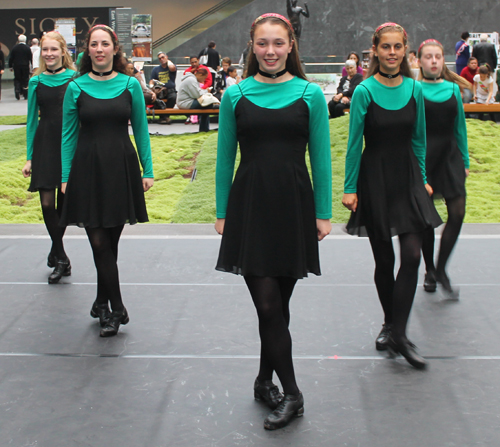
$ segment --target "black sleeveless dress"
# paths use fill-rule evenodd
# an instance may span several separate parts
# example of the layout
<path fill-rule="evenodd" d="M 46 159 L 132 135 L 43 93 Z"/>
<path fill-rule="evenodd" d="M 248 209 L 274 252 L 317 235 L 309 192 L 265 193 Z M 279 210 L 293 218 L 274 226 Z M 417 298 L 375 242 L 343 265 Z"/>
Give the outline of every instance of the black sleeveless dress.
<path fill-rule="evenodd" d="M 61 183 L 61 145 L 62 123 L 62 109 L 65 92 L 68 84 L 67 82 L 59 86 L 50 87 L 40 82 L 37 87 L 36 95 L 40 113 L 40 118 L 33 142 L 32 167 L 31 181 L 28 190 L 33 192 L 42 189 L 55 189 L 60 187 Z"/>
<path fill-rule="evenodd" d="M 216 269 L 246 276 L 289 277 L 300 279 L 311 273 L 320 275 L 317 232 L 313 191 L 305 160 L 306 147 L 309 139 L 309 108 L 303 97 L 287 107 L 280 109 L 271 109 L 259 107 L 242 95 L 235 108 L 238 141 L 240 145 L 241 159 L 230 192 L 223 235 Z"/>
<path fill-rule="evenodd" d="M 433 189 L 435 198 L 442 197 L 446 199 L 452 199 L 459 196 L 466 197 L 465 182 L 465 165 L 454 134 L 455 119 L 458 111 L 456 98 L 452 91 L 451 98 L 441 103 L 432 102 L 425 99 L 425 105 L 427 140 L 426 170 L 427 180 Z"/>
<path fill-rule="evenodd" d="M 372 98 L 367 110 L 364 129 L 365 147 L 362 155 L 357 186 L 358 202 L 357 211 L 352 213 L 346 228 L 349 234 L 372 237 L 377 239 L 390 240 L 392 236 L 407 233 L 418 233 L 430 227 L 438 227 L 442 222 L 425 188 L 419 164 L 412 147 L 412 135 L 416 114 L 416 102 L 412 94 L 410 101 L 400 110 L 387 110 L 376 104 Z"/>
<path fill-rule="evenodd" d="M 80 123 L 78 143 L 72 163 L 66 191 L 66 195 L 60 224 L 94 228 L 98 227 L 109 228 L 128 223 L 132 224 L 148 221 L 139 163 L 137 154 L 128 134 L 128 122 L 131 115 L 132 95 L 126 87 L 119 96 L 111 99 L 97 99 L 82 91 L 77 100 Z"/>

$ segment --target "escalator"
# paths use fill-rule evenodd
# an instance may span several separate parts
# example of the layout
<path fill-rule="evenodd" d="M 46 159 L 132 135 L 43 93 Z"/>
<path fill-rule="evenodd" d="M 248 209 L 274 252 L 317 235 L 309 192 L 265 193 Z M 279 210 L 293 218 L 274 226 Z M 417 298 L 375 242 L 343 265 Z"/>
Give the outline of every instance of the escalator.
<path fill-rule="evenodd" d="M 209 9 L 153 42 L 153 51 L 155 53 L 161 50 L 167 53 L 176 48 L 207 29 L 223 20 L 239 10 L 254 0 L 223 0 Z"/>

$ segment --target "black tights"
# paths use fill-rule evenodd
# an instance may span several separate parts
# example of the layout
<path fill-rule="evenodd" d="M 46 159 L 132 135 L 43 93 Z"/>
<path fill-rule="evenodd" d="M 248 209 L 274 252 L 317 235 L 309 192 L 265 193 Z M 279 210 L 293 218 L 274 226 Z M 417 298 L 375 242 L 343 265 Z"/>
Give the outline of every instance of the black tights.
<path fill-rule="evenodd" d="M 96 302 L 99 304 L 106 304 L 110 302 L 112 311 L 122 312 L 124 308 L 121 296 L 117 263 L 118 249 L 119 240 L 124 226 L 120 226 L 111 228 L 85 228 L 92 248 L 94 261 L 97 271 L 97 293 Z"/>
<path fill-rule="evenodd" d="M 385 324 L 393 324 L 393 333 L 396 338 L 406 338 L 406 328 L 416 289 L 418 277 L 418 271 L 423 233 L 407 233 L 399 235 L 401 258 L 401 265 L 395 280 L 394 275 L 395 256 L 392 241 L 386 241 L 369 237 L 375 261 L 375 282 L 380 301 L 385 315 Z"/>
<path fill-rule="evenodd" d="M 66 227 L 59 227 L 60 213 L 62 209 L 64 201 L 64 194 L 60 192 L 60 190 L 57 191 L 57 208 L 56 205 L 56 196 L 55 189 L 50 190 L 39 190 L 42 212 L 45 224 L 52 241 L 52 245 L 50 253 L 59 259 L 64 260 L 67 258 L 63 244 L 63 238 L 66 228 Z"/>
<path fill-rule="evenodd" d="M 445 275 L 445 268 L 460 233 L 465 214 L 465 197 L 458 197 L 447 200 L 446 203 L 448 214 L 448 219 L 445 227 L 442 233 L 439 254 L 438 256 L 437 269 L 434 264 L 434 254 L 435 236 L 433 228 L 425 231 L 423 241 L 422 250 L 427 272 L 436 270 L 439 275 Z"/>
<path fill-rule="evenodd" d="M 299 395 L 299 390 L 296 382 L 292 358 L 292 341 L 288 327 L 290 320 L 289 302 L 297 280 L 289 277 L 266 277 L 244 276 L 245 280 L 256 308 L 259 320 L 259 332 L 261 340 L 261 348 L 260 367 L 258 377 L 259 381 L 271 380 L 275 370 L 280 380 L 285 394 Z"/>

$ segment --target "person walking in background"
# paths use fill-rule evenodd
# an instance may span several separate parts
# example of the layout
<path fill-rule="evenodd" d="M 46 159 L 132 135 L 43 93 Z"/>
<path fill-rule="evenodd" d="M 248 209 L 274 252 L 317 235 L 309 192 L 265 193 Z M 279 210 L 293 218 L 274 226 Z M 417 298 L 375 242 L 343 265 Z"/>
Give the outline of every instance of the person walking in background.
<path fill-rule="evenodd" d="M 468 43 L 468 40 L 470 36 L 469 32 L 466 31 L 461 34 L 461 40 L 457 42 L 455 46 L 456 60 L 456 73 L 460 74 L 463 69 L 466 66 L 471 55 L 470 52 L 470 47 Z"/>
<path fill-rule="evenodd" d="M 39 66 L 40 60 L 40 51 L 39 40 L 36 38 L 32 38 L 30 49 L 32 53 L 32 72 L 34 73 Z"/>
<path fill-rule="evenodd" d="M 93 253 L 97 274 L 97 295 L 90 312 L 92 318 L 98 318 L 101 326 L 100 337 L 116 336 L 120 325 L 129 323 L 129 316 L 121 297 L 117 263 L 118 257 L 118 244 L 125 223 L 133 224 L 148 221 L 144 195 L 153 185 L 153 167 L 143 91 L 138 80 L 126 74 L 118 39 L 113 29 L 105 25 L 94 25 L 86 35 L 85 50 L 80 67 L 81 76 L 69 83 L 64 99 L 63 112 L 62 155 L 62 190 L 66 195 L 60 225 L 77 225 L 85 228 Z M 130 119 L 138 152 L 130 140 L 128 125 Z M 138 159 L 138 155 L 143 169 L 142 180 Z"/>
<path fill-rule="evenodd" d="M 473 89 L 472 87 L 474 83 L 474 77 L 478 72 L 478 63 L 476 57 L 471 57 L 468 62 L 467 66 L 460 72 L 460 76 L 466 80 L 471 84 L 470 88 L 463 88 L 463 104 L 470 103 L 473 97 Z"/>
<path fill-rule="evenodd" d="M 284 427 L 292 418 L 304 414 L 304 400 L 296 381 L 292 357 L 292 342 L 289 329 L 290 317 L 289 303 L 296 281 L 310 274 L 320 275 L 318 244 L 331 230 L 331 163 L 330 138 L 327 109 L 323 94 L 318 86 L 307 81 L 301 65 L 292 24 L 280 14 L 269 13 L 258 17 L 251 26 L 250 35 L 253 43 L 248 59 L 246 79 L 227 90 L 222 99 L 217 151 L 216 181 L 217 219 L 215 228 L 222 238 L 216 270 L 243 275 L 257 311 L 261 344 L 260 369 L 254 384 L 254 398 L 265 403 L 274 411 L 264 420 L 264 428 L 272 430 Z M 314 189 L 312 187 L 305 161 L 306 146 L 310 157 Z M 234 166 L 238 143 L 241 151 L 241 161 L 233 181 Z M 284 397 L 272 380 L 275 370 L 283 387 Z"/>
<path fill-rule="evenodd" d="M 26 36 L 22 34 L 18 36 L 18 43 L 11 49 L 9 60 L 9 66 L 11 71 L 14 71 L 14 82 L 15 96 L 18 101 L 22 95 L 27 100 L 28 92 L 28 86 L 30 71 L 30 64 L 32 64 L 32 53 L 30 49 L 26 44 Z"/>
<path fill-rule="evenodd" d="M 416 290 L 423 234 L 426 229 L 437 227 L 441 221 L 430 198 L 433 189 L 427 184 L 425 166 L 426 139 L 425 132 L 425 111 L 421 85 L 413 79 L 406 55 L 408 41 L 406 32 L 400 25 L 390 22 L 377 27 L 372 39 L 373 54 L 366 80 L 361 83 L 354 92 L 350 112 L 349 136 L 346 160 L 344 194 L 342 202 L 352 213 L 346 228 L 349 234 L 369 237 L 375 261 L 375 283 L 384 314 L 384 323 L 376 342 L 376 349 L 381 351 L 389 349 L 392 355 L 399 353 L 415 368 L 426 368 L 426 361 L 417 352 L 407 335 L 407 325 Z M 394 276 L 395 255 L 391 237 L 399 236 L 401 263 L 395 280 Z M 363 151 L 363 135 L 366 147 Z"/>
<path fill-rule="evenodd" d="M 68 83 L 76 72 L 64 38 L 59 33 L 49 32 L 41 40 L 40 66 L 36 70 L 29 82 L 28 97 L 27 132 L 27 161 L 22 170 L 24 177 L 32 177 L 28 190 L 32 192 L 39 192 L 44 222 L 52 242 L 52 246 L 47 259 L 47 266 L 54 269 L 48 278 L 49 285 L 58 283 L 63 276 L 69 276 L 71 272 L 71 264 L 64 249 L 63 238 L 66 228 L 59 226 L 60 215 L 64 201 L 64 195 L 61 191 L 61 146 L 62 124 L 62 107 L 64 96 Z"/>
<path fill-rule="evenodd" d="M 426 158 L 426 170 L 427 180 L 432 188 L 434 198 L 444 198 L 446 202 L 448 220 L 442 233 L 437 265 L 434 265 L 434 254 L 435 236 L 433 227 L 425 230 L 422 248 L 426 269 L 424 288 L 426 292 L 435 292 L 438 281 L 449 298 L 458 300 L 459 290 L 451 286 L 446 270 L 446 266 L 452 251 L 458 239 L 464 218 L 466 197 L 465 180 L 469 173 L 469 160 L 466 123 L 459 86 L 455 81 L 461 81 L 457 74 L 450 72 L 446 66 L 443 47 L 441 43 L 433 38 L 421 43 L 418 52 L 418 57 L 421 70 L 421 82 L 425 105 L 427 147 Z"/>
<path fill-rule="evenodd" d="M 201 64 L 211 69 L 215 74 L 220 68 L 220 60 L 221 58 L 219 53 L 216 49 L 216 43 L 213 41 L 211 41 L 206 48 L 199 53 L 198 58 Z"/>
<path fill-rule="evenodd" d="M 497 54 L 494 44 L 488 42 L 488 35 L 484 33 L 480 35 L 480 42 L 473 47 L 472 55 L 478 60 L 478 65 L 481 66 L 487 64 L 489 67 L 491 74 L 496 70 L 498 61 Z"/>

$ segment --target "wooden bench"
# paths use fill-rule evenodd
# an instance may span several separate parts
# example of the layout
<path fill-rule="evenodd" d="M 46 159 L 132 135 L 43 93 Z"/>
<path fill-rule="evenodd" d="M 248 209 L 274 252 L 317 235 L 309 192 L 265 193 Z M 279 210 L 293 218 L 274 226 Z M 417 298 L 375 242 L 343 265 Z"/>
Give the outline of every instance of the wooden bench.
<path fill-rule="evenodd" d="M 500 103 L 494 104 L 482 104 L 471 103 L 467 104 L 463 104 L 464 112 L 467 113 L 500 113 Z M 349 113 L 350 109 L 346 108 L 348 109 L 344 109 L 344 113 Z"/>
<path fill-rule="evenodd" d="M 155 117 L 155 115 L 197 115 L 201 114 L 218 115 L 219 113 L 219 109 L 209 109 L 211 108 L 203 109 L 181 109 L 175 108 L 157 109 L 147 108 L 146 111 L 147 115 L 150 116 Z"/>
<path fill-rule="evenodd" d="M 478 104 L 474 103 L 472 104 L 465 104 L 463 105 L 465 114 L 466 113 L 495 113 L 500 112 L 500 103 L 496 104 Z"/>

